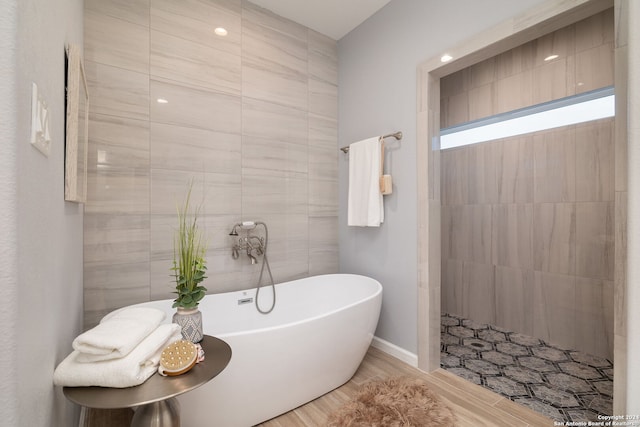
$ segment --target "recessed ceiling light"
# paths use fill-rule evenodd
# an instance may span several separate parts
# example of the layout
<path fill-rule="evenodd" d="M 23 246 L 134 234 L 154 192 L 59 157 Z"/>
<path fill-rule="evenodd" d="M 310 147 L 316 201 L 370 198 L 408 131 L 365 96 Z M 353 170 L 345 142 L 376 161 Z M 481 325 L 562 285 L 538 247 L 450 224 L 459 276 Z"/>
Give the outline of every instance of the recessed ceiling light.
<path fill-rule="evenodd" d="M 550 55 L 545 58 L 544 61 L 550 61 L 558 58 L 560 56 L 556 54 L 552 54 L 554 55 Z"/>
<path fill-rule="evenodd" d="M 169 101 L 163 98 L 158 98 L 157 101 L 157 103 L 162 104 L 167 104 L 168 102 Z"/>
<path fill-rule="evenodd" d="M 222 27 L 216 27 L 214 31 L 216 35 L 221 36 L 226 36 L 228 33 L 226 29 Z"/>
<path fill-rule="evenodd" d="M 441 62 L 447 62 L 453 59 L 453 57 L 452 56 L 448 54 L 445 54 L 440 58 Z"/>

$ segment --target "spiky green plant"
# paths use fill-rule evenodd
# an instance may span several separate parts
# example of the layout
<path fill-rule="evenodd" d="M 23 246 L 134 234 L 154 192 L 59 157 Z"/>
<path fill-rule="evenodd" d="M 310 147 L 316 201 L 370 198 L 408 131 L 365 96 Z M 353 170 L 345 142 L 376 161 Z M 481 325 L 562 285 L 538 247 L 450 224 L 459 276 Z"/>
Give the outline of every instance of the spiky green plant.
<path fill-rule="evenodd" d="M 202 232 L 197 223 L 201 205 L 197 207 L 192 214 L 190 210 L 190 201 L 193 185 L 191 181 L 184 203 L 177 207 L 178 219 L 178 228 L 175 233 L 174 240 L 174 258 L 172 271 L 175 278 L 177 299 L 174 300 L 173 307 L 195 308 L 205 295 L 207 289 L 199 284 L 206 278 L 206 254 L 207 244 Z"/>

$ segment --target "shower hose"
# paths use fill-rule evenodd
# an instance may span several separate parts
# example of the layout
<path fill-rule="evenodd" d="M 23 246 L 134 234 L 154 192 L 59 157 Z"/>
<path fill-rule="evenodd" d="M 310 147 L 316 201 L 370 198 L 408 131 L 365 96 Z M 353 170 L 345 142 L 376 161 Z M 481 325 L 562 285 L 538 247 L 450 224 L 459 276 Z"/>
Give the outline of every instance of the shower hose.
<path fill-rule="evenodd" d="M 267 255 L 268 237 L 268 229 L 266 223 L 260 221 L 259 225 L 260 224 L 264 227 L 265 231 L 265 240 L 263 254 L 263 262 L 261 268 L 256 291 L 255 300 L 255 305 L 258 312 L 262 314 L 268 314 L 273 311 L 276 303 L 276 295 L 275 286 Z M 259 305 L 259 295 L 262 284 L 262 280 L 264 272 L 265 266 L 266 266 L 269 276 L 271 284 L 272 289 L 273 299 L 271 307 L 267 310 L 262 310 Z"/>

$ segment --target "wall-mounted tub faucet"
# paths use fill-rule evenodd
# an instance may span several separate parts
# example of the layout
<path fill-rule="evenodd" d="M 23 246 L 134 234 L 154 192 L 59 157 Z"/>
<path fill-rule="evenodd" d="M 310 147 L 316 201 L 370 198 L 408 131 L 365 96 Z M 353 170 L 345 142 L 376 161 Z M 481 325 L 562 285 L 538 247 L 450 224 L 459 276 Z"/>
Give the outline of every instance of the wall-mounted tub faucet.
<path fill-rule="evenodd" d="M 232 246 L 232 258 L 237 260 L 240 256 L 240 251 L 245 251 L 252 265 L 258 264 L 258 261 L 255 255 L 264 257 L 256 290 L 255 302 L 256 308 L 261 314 L 268 314 L 274 309 L 276 300 L 275 291 L 275 286 L 267 257 L 268 231 L 267 225 L 263 222 L 246 221 L 239 223 L 235 223 L 229 235 L 232 236 L 238 236 L 238 242 Z M 265 266 L 266 266 L 271 282 L 273 297 L 273 302 L 271 306 L 268 310 L 262 310 L 258 303 L 260 289 Z M 259 225 L 263 227 L 265 236 L 260 237 L 250 234 L 249 231 L 254 229 Z M 243 237 L 239 236 L 238 230 L 243 230 L 247 232 Z"/>

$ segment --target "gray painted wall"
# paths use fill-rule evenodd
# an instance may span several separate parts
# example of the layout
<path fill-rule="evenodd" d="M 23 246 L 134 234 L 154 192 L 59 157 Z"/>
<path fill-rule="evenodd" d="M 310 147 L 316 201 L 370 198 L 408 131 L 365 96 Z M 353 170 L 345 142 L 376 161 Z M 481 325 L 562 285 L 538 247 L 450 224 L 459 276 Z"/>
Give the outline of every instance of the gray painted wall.
<path fill-rule="evenodd" d="M 543 0 L 485 0 L 481 1 L 459 0 L 446 1 L 432 0 L 392 0 L 389 4 L 338 42 L 339 68 L 339 147 L 372 136 L 401 130 L 405 138 L 398 144 L 389 139 L 385 170 L 393 175 L 394 184 L 393 195 L 385 197 L 385 222 L 379 229 L 347 227 L 348 160 L 342 154 L 339 159 L 339 236 L 341 272 L 365 274 L 375 278 L 383 284 L 384 292 L 381 318 L 375 335 L 412 353 L 417 353 L 417 245 L 415 136 L 416 132 L 416 68 L 420 63 L 437 55 L 480 32 L 506 20 L 543 2 Z"/>
<path fill-rule="evenodd" d="M 67 42 L 82 43 L 83 27 L 83 0 L 2 0 L 0 24 L 1 55 L 0 112 L 3 120 L 0 126 L 0 206 L 0 275 L 2 306 L 0 317 L 3 339 L 8 341 L 10 357 L 3 351 L 0 361 L 3 377 L 0 399 L 0 417 L 3 425 L 20 426 L 70 426 L 77 422 L 77 408 L 64 398 L 60 389 L 52 385 L 53 368 L 71 351 L 71 340 L 80 332 L 82 312 L 82 205 L 64 202 L 64 47 Z M 37 83 L 49 106 L 52 150 L 48 158 L 29 145 L 31 114 L 31 81 Z"/>

